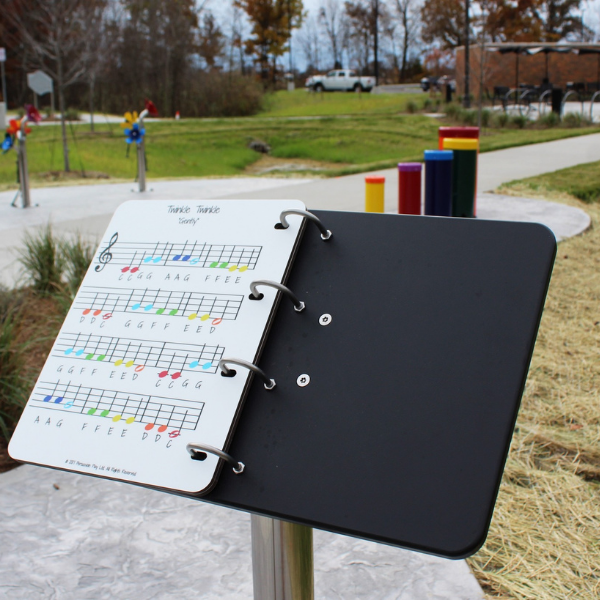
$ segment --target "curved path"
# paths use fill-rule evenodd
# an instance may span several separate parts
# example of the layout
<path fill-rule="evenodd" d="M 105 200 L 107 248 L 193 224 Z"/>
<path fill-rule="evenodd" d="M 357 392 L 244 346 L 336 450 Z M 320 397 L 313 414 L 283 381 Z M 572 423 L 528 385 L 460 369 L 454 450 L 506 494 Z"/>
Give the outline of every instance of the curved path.
<path fill-rule="evenodd" d="M 123 484 L 25 465 L 0 476 L 0 545 L 5 549 L 0 567 L 0 596 L 12 598 L 90 598 L 113 597 L 192 598 L 246 600 L 252 597 L 249 518 L 247 514 Z M 147 198 L 161 199 L 206 198 L 300 198 L 312 209 L 363 210 L 363 174 L 327 180 L 253 179 L 249 178 L 153 182 L 154 191 L 139 195 L 131 193 L 132 184 L 33 189 L 32 198 L 40 206 L 26 211 L 8 207 L 15 192 L 0 193 L 0 280 L 13 285 L 17 274 L 15 255 L 25 228 L 43 226 L 50 220 L 58 232 L 100 237 L 116 207 L 125 200 Z M 315 530 L 315 578 L 317 599 L 346 599 L 401 598 L 405 600 L 482 600 L 483 594 L 465 561 L 451 561 Z M 505 181 L 600 159 L 600 135 L 489 153 L 481 155 L 479 184 L 491 190 Z M 544 222 L 561 239 L 579 233 L 589 226 L 589 217 L 582 210 L 549 202 L 482 193 L 479 198 L 479 218 Z M 396 170 L 382 172 L 388 178 L 386 209 L 394 211 Z"/>

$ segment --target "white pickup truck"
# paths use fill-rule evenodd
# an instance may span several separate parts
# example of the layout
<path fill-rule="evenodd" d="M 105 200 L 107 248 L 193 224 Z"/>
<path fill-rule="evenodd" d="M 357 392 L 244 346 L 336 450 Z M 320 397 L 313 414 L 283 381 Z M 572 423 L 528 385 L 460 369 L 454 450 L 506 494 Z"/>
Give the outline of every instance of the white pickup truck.
<path fill-rule="evenodd" d="M 316 75 L 308 78 L 304 86 L 315 91 L 365 91 L 370 92 L 375 84 L 375 77 L 361 77 L 357 76 L 354 70 L 332 70 L 325 75 Z"/>

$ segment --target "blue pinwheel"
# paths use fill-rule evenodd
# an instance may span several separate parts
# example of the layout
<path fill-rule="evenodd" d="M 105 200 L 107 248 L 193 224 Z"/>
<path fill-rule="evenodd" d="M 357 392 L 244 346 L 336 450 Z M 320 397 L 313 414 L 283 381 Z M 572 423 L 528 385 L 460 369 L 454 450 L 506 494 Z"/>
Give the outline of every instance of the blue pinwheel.
<path fill-rule="evenodd" d="M 6 132 L 4 140 L 1 145 L 2 151 L 3 154 L 9 151 L 14 145 L 14 139 L 12 135 Z"/>
<path fill-rule="evenodd" d="M 125 128 L 124 133 L 126 137 L 126 142 L 130 145 L 133 141 L 137 144 L 141 143 L 145 134 L 145 128 L 140 128 L 138 123 L 134 123 L 130 128 Z"/>

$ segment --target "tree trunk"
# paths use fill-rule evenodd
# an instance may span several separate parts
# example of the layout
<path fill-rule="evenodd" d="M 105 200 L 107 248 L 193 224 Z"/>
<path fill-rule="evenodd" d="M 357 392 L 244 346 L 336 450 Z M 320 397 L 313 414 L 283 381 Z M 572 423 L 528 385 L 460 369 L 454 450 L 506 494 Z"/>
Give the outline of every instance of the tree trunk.
<path fill-rule="evenodd" d="M 401 81 L 404 82 L 406 75 L 407 56 L 408 48 L 408 35 L 405 29 L 402 53 L 401 76 Z"/>
<path fill-rule="evenodd" d="M 64 166 L 65 172 L 70 172 L 69 151 L 67 140 L 66 123 L 66 110 L 63 81 L 63 70 L 62 57 L 59 57 L 57 61 L 58 81 L 57 80 L 59 97 L 59 109 L 61 113 L 61 129 L 63 146 Z"/>
<path fill-rule="evenodd" d="M 90 119 L 90 128 L 91 132 L 94 132 L 94 90 L 95 78 L 93 74 L 90 79 L 89 90 L 89 97 Z"/>
<path fill-rule="evenodd" d="M 164 89 L 163 87 L 164 92 L 163 97 L 164 111 L 164 115 L 171 114 L 169 107 L 169 85 L 170 73 L 170 52 L 171 51 L 167 50 L 165 58 L 165 66 L 164 83 L 163 81 Z"/>

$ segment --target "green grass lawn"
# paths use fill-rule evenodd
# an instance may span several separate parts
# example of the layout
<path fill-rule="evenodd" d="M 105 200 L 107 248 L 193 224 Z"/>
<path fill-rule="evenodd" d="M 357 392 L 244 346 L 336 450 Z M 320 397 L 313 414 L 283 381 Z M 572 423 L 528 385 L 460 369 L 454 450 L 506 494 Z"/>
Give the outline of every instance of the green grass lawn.
<path fill-rule="evenodd" d="M 281 92 L 269 97 L 269 108 L 262 115 L 246 118 L 216 119 L 198 119 L 147 123 L 148 178 L 167 178 L 241 175 L 247 167 L 262 156 L 248 148 L 249 141 L 260 138 L 271 146 L 271 156 L 280 159 L 307 159 L 327 163 L 323 175 L 329 176 L 393 166 L 398 161 L 422 160 L 423 150 L 437 147 L 437 129 L 441 121 L 418 114 L 401 114 L 408 95 L 423 98 L 416 94 L 395 95 L 343 94 L 310 94 L 300 89 L 293 93 Z M 88 125 L 79 124 L 69 128 L 69 139 L 71 168 L 78 171 L 103 173 L 115 179 L 134 180 L 136 173 L 135 147 L 126 158 L 127 147 L 120 126 L 104 123 L 99 115 L 95 134 L 90 134 Z M 27 141 L 30 174 L 34 185 L 48 182 L 38 174 L 62 170 L 63 164 L 59 126 L 34 127 Z M 481 139 L 481 150 L 485 151 L 597 132 L 600 128 L 571 129 L 563 128 L 541 129 L 507 129 L 487 129 Z M 6 188 L 16 186 L 15 151 L 0 156 L 0 185 Z M 319 112 L 333 112 L 336 116 L 310 115 Z"/>
<path fill-rule="evenodd" d="M 298 89 L 293 92 L 281 91 L 267 96 L 265 103 L 265 110 L 258 116 L 285 117 L 353 115 L 363 115 L 367 114 L 376 115 L 405 113 L 408 101 L 414 101 L 420 109 L 428 95 L 424 94 L 378 94 L 346 92 L 312 93 L 302 89 Z"/>
<path fill-rule="evenodd" d="M 514 185 L 525 186 L 535 191 L 542 192 L 546 190 L 564 192 L 573 196 L 585 202 L 596 202 L 600 200 L 600 162 L 592 162 L 583 164 L 515 182 L 507 183 L 507 187 Z"/>

